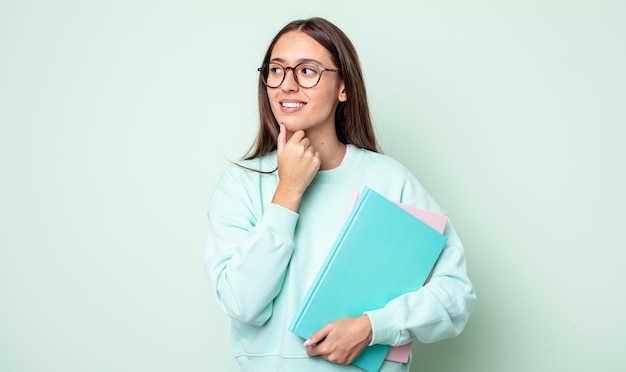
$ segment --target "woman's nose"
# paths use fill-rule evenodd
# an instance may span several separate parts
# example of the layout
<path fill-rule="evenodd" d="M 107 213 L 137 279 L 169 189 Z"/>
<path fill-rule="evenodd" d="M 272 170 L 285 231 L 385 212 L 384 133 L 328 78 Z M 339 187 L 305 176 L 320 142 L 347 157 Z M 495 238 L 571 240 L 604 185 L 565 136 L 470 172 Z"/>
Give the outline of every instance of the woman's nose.
<path fill-rule="evenodd" d="M 296 81 L 294 69 L 292 68 L 287 68 L 285 72 L 285 76 L 282 85 L 281 83 L 281 88 L 285 91 L 294 91 L 298 90 L 299 86 Z"/>

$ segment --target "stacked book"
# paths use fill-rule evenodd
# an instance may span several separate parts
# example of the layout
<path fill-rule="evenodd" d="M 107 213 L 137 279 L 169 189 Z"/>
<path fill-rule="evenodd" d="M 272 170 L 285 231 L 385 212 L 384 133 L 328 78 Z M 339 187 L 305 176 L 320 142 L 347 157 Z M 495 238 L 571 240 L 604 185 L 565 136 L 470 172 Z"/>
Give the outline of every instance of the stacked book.
<path fill-rule="evenodd" d="M 329 323 L 342 318 L 360 316 L 365 312 L 382 308 L 391 300 L 403 294 L 417 290 L 426 283 L 433 268 L 448 239 L 443 234 L 447 219 L 445 215 L 411 206 L 393 202 L 366 186 L 355 201 L 349 216 L 289 327 L 290 331 L 305 339 Z M 395 347 L 384 345 L 369 345 L 352 363 L 369 372 L 378 371 L 385 359 L 403 362 L 408 360 L 411 344 Z"/>

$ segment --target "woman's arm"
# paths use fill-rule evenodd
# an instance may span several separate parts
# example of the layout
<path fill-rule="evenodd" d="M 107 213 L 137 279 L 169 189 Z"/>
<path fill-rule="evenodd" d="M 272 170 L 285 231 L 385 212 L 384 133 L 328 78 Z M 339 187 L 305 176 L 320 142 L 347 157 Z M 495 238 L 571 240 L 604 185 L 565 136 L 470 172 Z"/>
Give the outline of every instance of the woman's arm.
<path fill-rule="evenodd" d="M 272 301 L 279 293 L 282 287 L 287 267 L 294 249 L 293 236 L 298 216 L 297 212 L 303 194 L 320 167 L 320 158 L 303 131 L 296 131 L 288 140 L 286 128 L 281 124 L 277 144 L 278 182 L 271 202 L 265 207 L 261 198 L 263 191 L 258 189 L 263 182 L 242 172 L 253 172 L 242 168 L 232 167 L 223 173 L 209 208 L 209 235 L 207 241 L 205 267 L 210 277 L 218 304 L 230 317 L 250 324 L 263 325 L 272 315 Z M 259 177 L 274 177 L 269 175 L 253 174 Z"/>
<path fill-rule="evenodd" d="M 272 302 L 281 289 L 286 269 L 293 251 L 293 236 L 298 214 L 286 208 L 270 203 L 264 206 L 260 190 L 247 190 L 251 187 L 259 187 L 260 182 L 243 182 L 242 172 L 251 172 L 234 166 L 225 169 L 211 202 L 208 214 L 209 226 L 205 255 L 205 268 L 209 276 L 217 302 L 224 312 L 230 317 L 243 322 L 262 326 L 272 315 Z M 262 177 L 272 177 L 265 175 L 258 175 Z"/>

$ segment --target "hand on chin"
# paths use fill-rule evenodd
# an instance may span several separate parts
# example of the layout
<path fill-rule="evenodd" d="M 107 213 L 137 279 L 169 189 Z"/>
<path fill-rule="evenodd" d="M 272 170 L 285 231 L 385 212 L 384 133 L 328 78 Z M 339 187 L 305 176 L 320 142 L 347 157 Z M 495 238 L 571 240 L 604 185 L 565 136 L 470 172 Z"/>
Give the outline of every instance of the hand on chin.
<path fill-rule="evenodd" d="M 285 126 L 285 128 L 287 131 L 287 137 L 290 138 L 293 133 L 299 130 L 304 130 L 304 128 L 300 125 L 299 124 L 289 120 L 288 120 L 280 122 Z"/>

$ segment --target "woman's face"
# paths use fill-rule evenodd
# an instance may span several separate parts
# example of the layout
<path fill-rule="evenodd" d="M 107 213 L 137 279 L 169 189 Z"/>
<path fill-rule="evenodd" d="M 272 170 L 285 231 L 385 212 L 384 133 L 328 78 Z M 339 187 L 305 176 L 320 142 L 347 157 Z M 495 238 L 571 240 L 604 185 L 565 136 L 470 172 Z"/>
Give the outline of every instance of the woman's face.
<path fill-rule="evenodd" d="M 335 133 L 334 115 L 338 102 L 346 100 L 345 86 L 340 74 L 328 71 L 323 72 L 318 84 L 311 88 L 301 88 L 294 79 L 293 71 L 289 68 L 281 85 L 276 88 L 267 88 L 267 93 L 272 111 L 278 123 L 284 124 L 289 131 L 303 130 L 310 136 L 312 132 L 327 133 Z M 294 67 L 303 62 L 311 62 L 323 68 L 337 69 L 339 67 L 333 64 L 330 53 L 319 43 L 303 32 L 291 31 L 280 37 L 274 46 L 270 58 L 270 63 L 275 62 L 285 67 Z"/>

